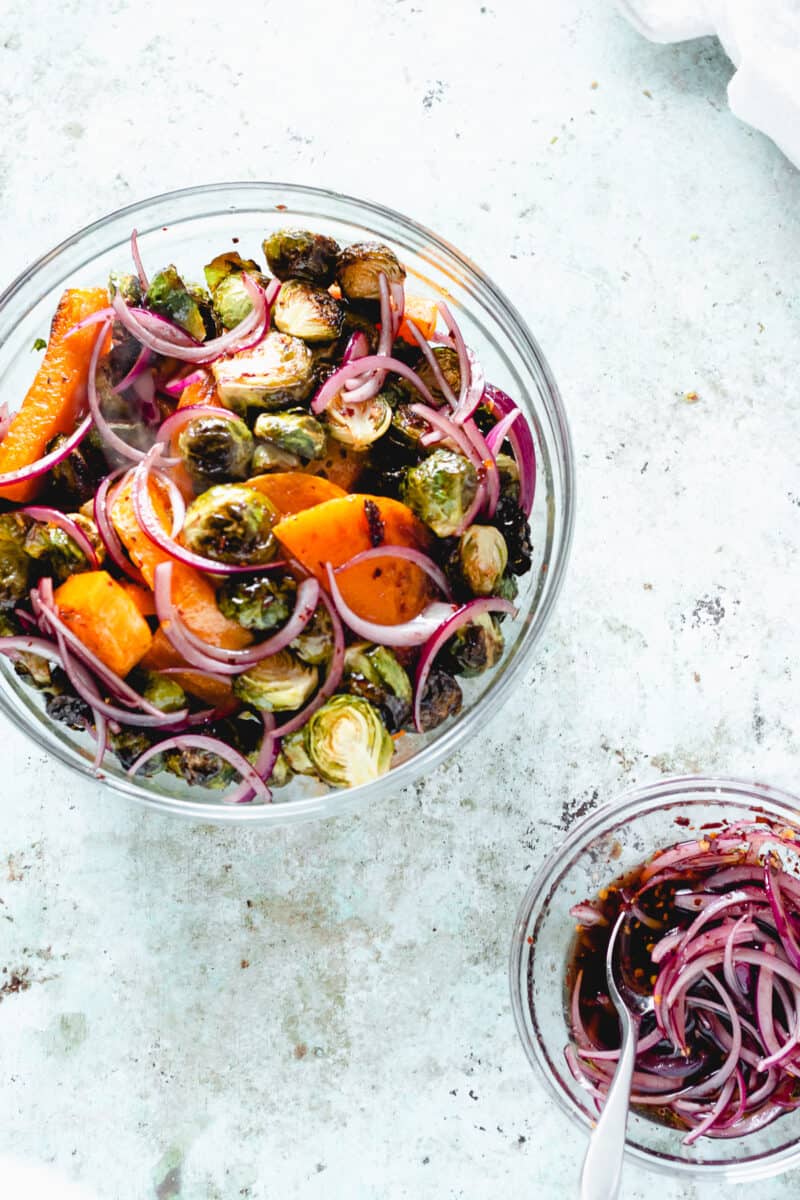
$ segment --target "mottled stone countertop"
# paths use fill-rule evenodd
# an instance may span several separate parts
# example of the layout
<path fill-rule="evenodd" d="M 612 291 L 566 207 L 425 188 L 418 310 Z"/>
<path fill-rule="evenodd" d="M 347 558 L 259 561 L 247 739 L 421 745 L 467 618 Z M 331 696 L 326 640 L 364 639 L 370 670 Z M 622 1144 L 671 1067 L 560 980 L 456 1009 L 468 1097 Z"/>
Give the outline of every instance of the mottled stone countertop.
<path fill-rule="evenodd" d="M 275 178 L 321 185 L 385 202 L 435 228 L 481 264 L 525 313 L 556 373 L 571 417 L 579 476 L 579 512 L 571 569 L 557 612 L 519 695 L 467 750 L 419 785 L 354 818 L 269 832 L 193 825 L 150 814 L 77 779 L 4 722 L 0 895 L 0 1155 L 49 1166 L 96 1200 L 347 1200 L 557 1198 L 574 1195 L 584 1141 L 548 1101 L 522 1055 L 509 1009 L 505 962 L 515 909 L 532 872 L 578 814 L 629 785 L 684 771 L 736 773 L 798 788 L 797 607 L 800 536 L 800 306 L 800 176 L 771 144 L 728 114 L 724 94 L 731 67 L 712 40 L 665 48 L 641 41 L 605 2 L 347 0 L 334 11 L 308 0 L 195 7 L 110 0 L 5 0 L 0 28 L 2 283 L 75 228 L 125 203 L 178 186 L 228 178 Z M 630 1168 L 624 1200 L 717 1200 L 721 1189 L 654 1179 Z M 795 1196 L 798 1173 L 758 1188 L 759 1200 Z"/>

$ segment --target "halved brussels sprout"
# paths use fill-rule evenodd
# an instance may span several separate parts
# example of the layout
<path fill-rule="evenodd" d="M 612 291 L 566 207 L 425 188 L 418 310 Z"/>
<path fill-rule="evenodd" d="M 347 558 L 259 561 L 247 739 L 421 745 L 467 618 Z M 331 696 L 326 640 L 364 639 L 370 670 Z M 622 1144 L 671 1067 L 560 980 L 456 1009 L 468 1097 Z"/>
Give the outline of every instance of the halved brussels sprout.
<path fill-rule="evenodd" d="M 341 393 L 329 405 L 325 411 L 325 418 L 328 430 L 334 439 L 354 449 L 364 449 L 382 437 L 390 427 L 392 419 L 392 409 L 382 395 L 359 403 L 349 404 Z"/>
<path fill-rule="evenodd" d="M 234 679 L 233 691 L 243 702 L 261 711 L 279 711 L 300 709 L 310 698 L 317 686 L 319 676 L 316 667 L 305 664 L 287 648 L 267 657 Z"/>
<path fill-rule="evenodd" d="M 269 441 L 282 450 L 308 460 L 322 456 L 326 448 L 326 434 L 324 426 L 309 413 L 300 410 L 275 413 L 263 413 L 258 416 L 254 429 L 256 437 Z"/>
<path fill-rule="evenodd" d="M 483 613 L 461 627 L 445 646 L 441 656 L 442 664 L 457 674 L 467 677 L 477 676 L 496 665 L 502 655 L 504 647 L 504 638 L 499 623 L 488 613 Z"/>
<path fill-rule="evenodd" d="M 253 437 L 245 422 L 240 418 L 202 416 L 196 418 L 183 427 L 178 436 L 178 451 L 186 468 L 193 480 L 202 484 L 242 480 L 248 478 L 254 447 Z"/>
<path fill-rule="evenodd" d="M 68 514 L 78 527 L 83 531 L 93 548 L 98 565 L 102 565 L 106 559 L 107 553 L 106 548 L 93 517 L 82 511 L 77 511 Z"/>
<path fill-rule="evenodd" d="M 315 665 L 319 665 L 327 662 L 331 656 L 334 642 L 333 627 L 329 613 L 324 604 L 319 604 L 303 631 L 291 644 L 291 649 L 305 662 Z"/>
<path fill-rule="evenodd" d="M 431 431 L 431 427 L 425 419 L 414 412 L 410 404 L 399 404 L 393 411 L 391 432 L 393 437 L 413 449 L 418 449 L 422 436 Z"/>
<path fill-rule="evenodd" d="M 113 299 L 119 293 L 126 304 L 132 306 L 139 306 L 142 301 L 142 294 L 140 281 L 137 275 L 125 272 L 111 271 L 109 275 L 108 288 L 109 299 Z"/>
<path fill-rule="evenodd" d="M 473 464 L 460 454 L 439 448 L 417 465 L 407 470 L 401 489 L 401 499 L 440 537 L 452 536 L 457 530 L 476 495 L 478 484 L 477 472 Z"/>
<path fill-rule="evenodd" d="M 172 678 L 153 672 L 148 672 L 141 693 L 147 701 L 166 713 L 179 711 L 187 706 L 187 696 L 182 687 Z"/>
<path fill-rule="evenodd" d="M 458 554 L 461 573 L 466 584 L 474 596 L 489 596 L 494 594 L 505 572 L 508 561 L 508 551 L 503 534 L 493 526 L 471 525 L 459 539 Z"/>
<path fill-rule="evenodd" d="M 275 630 L 286 622 L 294 609 L 296 597 L 296 585 L 292 579 L 275 580 L 265 575 L 240 578 L 232 577 L 224 582 L 217 595 L 217 604 L 223 615 L 237 622 L 245 628 L 262 632 Z"/>
<path fill-rule="evenodd" d="M 367 699 L 379 709 L 389 732 L 397 732 L 409 721 L 413 696 L 413 691 L 409 677 L 393 652 L 387 647 L 365 643 L 357 643 L 347 648 L 344 669 L 347 686 L 350 693 Z"/>
<path fill-rule="evenodd" d="M 252 302 L 242 277 L 246 271 L 264 288 L 268 282 L 268 278 L 262 273 L 258 264 L 253 260 L 245 260 L 235 251 L 229 251 L 214 258 L 204 269 L 205 278 L 212 295 L 213 308 L 222 326 L 229 329 L 240 323 L 252 311 Z"/>
<path fill-rule="evenodd" d="M 109 746 L 125 771 L 130 768 L 136 760 L 152 746 L 153 740 L 152 736 L 144 731 L 130 728 L 122 728 L 117 732 L 109 730 Z M 141 775 L 145 777 L 151 777 L 163 769 L 163 762 L 161 756 L 155 756 L 144 764 L 141 770 Z"/>
<path fill-rule="evenodd" d="M 311 352 L 303 340 L 276 332 L 270 332 L 257 347 L 215 360 L 212 368 L 220 395 L 226 406 L 238 411 L 240 407 L 249 405 L 270 410 L 278 409 L 305 399 L 311 391 L 315 381 L 314 362 Z"/>
<path fill-rule="evenodd" d="M 530 525 L 516 498 L 510 494 L 502 494 L 493 519 L 493 524 L 502 532 L 506 542 L 508 553 L 508 569 L 514 575 L 523 575 L 531 569 L 533 549 L 530 533 Z"/>
<path fill-rule="evenodd" d="M 361 697 L 341 694 L 333 697 L 312 715 L 305 728 L 305 745 L 308 756 L 320 777 L 332 786 L 351 787 L 372 781 L 388 771 L 394 748 L 393 743 L 377 708 Z"/>
<path fill-rule="evenodd" d="M 260 474 L 272 471 L 292 471 L 302 466 L 302 460 L 296 455 L 282 450 L 272 443 L 261 443 L 256 445 L 253 456 L 251 467 L 252 474 Z"/>
<path fill-rule="evenodd" d="M 420 706 L 421 724 L 423 731 L 427 732 L 435 728 L 450 716 L 457 715 L 461 709 L 463 698 L 461 688 L 452 674 L 437 665 L 430 672 Z"/>
<path fill-rule="evenodd" d="M 306 280 L 326 288 L 333 280 L 339 253 L 338 243 L 333 239 L 324 235 L 303 230 L 286 228 L 276 231 L 264 240 L 263 249 L 269 268 L 278 279 L 285 280 L 294 278 Z"/>
<path fill-rule="evenodd" d="M 177 323 L 196 339 L 202 341 L 206 336 L 206 324 L 198 302 L 184 283 L 175 266 L 171 264 L 155 274 L 151 280 L 145 298 L 145 303 L 151 309 Z"/>
<path fill-rule="evenodd" d="M 82 551 L 63 529 L 51 524 L 36 522 L 30 527 L 25 540 L 25 551 L 30 558 L 42 563 L 45 570 L 59 583 L 64 581 L 73 574 L 89 569 L 90 564 Z M 81 524 L 88 519 L 82 517 Z"/>
<path fill-rule="evenodd" d="M 333 341 L 340 335 L 343 321 L 343 311 L 339 302 L 326 291 L 300 279 L 292 279 L 283 283 L 273 309 L 273 320 L 276 327 L 281 332 L 301 338 L 307 342 L 313 343 Z"/>
<path fill-rule="evenodd" d="M 183 526 L 183 541 L 191 551 L 219 562 L 250 565 L 268 562 L 275 556 L 277 545 L 272 529 L 280 518 L 278 512 L 266 496 L 240 484 L 215 485 L 200 495 L 188 507 Z"/>
<path fill-rule="evenodd" d="M 518 502 L 520 492 L 519 485 L 519 469 L 516 461 L 512 456 L 501 453 L 495 455 L 499 478 L 501 493 L 512 497 Z"/>
<path fill-rule="evenodd" d="M 281 744 L 281 750 L 286 759 L 288 765 L 294 773 L 299 774 L 316 776 L 316 769 L 306 750 L 305 731 L 301 729 L 283 738 Z"/>
<path fill-rule="evenodd" d="M 28 595 L 29 586 L 30 560 L 24 549 L 17 542 L 3 538 L 0 542 L 0 609 L 13 609 Z"/>
<path fill-rule="evenodd" d="M 93 427 L 89 433 L 75 449 L 64 459 L 51 468 L 50 477 L 59 497 L 69 505 L 74 504 L 81 505 L 94 496 L 101 478 L 107 473 L 108 469 L 102 449 L 102 439 Z M 48 453 L 58 449 L 67 440 L 65 435 L 59 434 L 48 442 L 46 449 Z"/>
<path fill-rule="evenodd" d="M 389 283 L 404 281 L 406 274 L 405 269 L 390 248 L 384 244 L 376 242 L 354 243 L 340 252 L 336 269 L 336 277 L 344 296 L 351 300 L 376 300 L 380 298 L 379 276 L 383 273 Z"/>
<path fill-rule="evenodd" d="M 446 346 L 434 346 L 432 350 L 444 377 L 453 392 L 458 396 L 460 388 L 460 373 L 458 355 L 454 349 Z M 438 384 L 432 369 L 426 360 L 418 367 L 418 374 L 426 384 L 439 405 L 444 404 L 445 398 Z"/>
<path fill-rule="evenodd" d="M 191 786 L 199 786 L 217 790 L 225 789 L 236 778 L 236 773 L 230 764 L 212 751 L 195 747 L 183 747 L 183 748 L 167 751 L 163 759 L 163 768 L 182 779 Z"/>
<path fill-rule="evenodd" d="M 204 274 L 207 285 L 213 296 L 222 281 L 231 275 L 246 272 L 258 276 L 262 275 L 260 265 L 253 260 L 245 259 L 236 251 L 226 251 L 216 257 L 204 267 Z"/>

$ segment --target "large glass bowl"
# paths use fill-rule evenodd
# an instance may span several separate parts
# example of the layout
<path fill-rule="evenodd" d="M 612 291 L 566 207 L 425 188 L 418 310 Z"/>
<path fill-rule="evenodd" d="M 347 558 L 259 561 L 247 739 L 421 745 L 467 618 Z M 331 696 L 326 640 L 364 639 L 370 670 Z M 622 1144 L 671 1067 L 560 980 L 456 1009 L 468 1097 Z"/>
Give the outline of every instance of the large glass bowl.
<path fill-rule="evenodd" d="M 285 225 L 306 226 L 331 235 L 343 243 L 376 238 L 391 245 L 409 270 L 408 289 L 418 294 L 447 297 L 468 342 L 475 348 L 489 380 L 517 399 L 532 426 L 538 458 L 538 481 L 532 524 L 535 552 L 532 572 L 521 580 L 518 620 L 504 623 L 507 648 L 501 665 L 486 676 L 467 683 L 463 713 L 429 735 L 401 737 L 390 773 L 374 783 L 336 793 L 302 777 L 276 792 L 273 805 L 226 805 L 218 792 L 189 787 L 165 773 L 150 781 L 129 779 L 110 755 L 103 773 L 108 786 L 146 805 L 207 820 L 279 823 L 333 815 L 395 792 L 440 762 L 485 723 L 524 672 L 561 589 L 570 544 L 574 511 L 573 457 L 566 417 L 556 385 L 532 333 L 510 302 L 478 268 L 435 234 L 387 208 L 319 189 L 276 183 L 228 183 L 185 189 L 133 204 L 83 229 L 37 261 L 0 296 L 0 391 L 13 410 L 30 384 L 34 366 L 31 344 L 46 334 L 62 288 L 103 284 L 110 269 L 130 266 L 130 230 L 136 226 L 144 262 L 158 266 L 174 261 L 189 278 L 202 278 L 202 267 L 212 256 L 234 245 L 246 256 L 261 258 L 260 243 L 268 232 Z M 5 659 L 0 664 L 0 708 L 15 723 L 75 770 L 93 778 L 89 741 L 47 718 L 38 697 L 21 683 Z"/>
<path fill-rule="evenodd" d="M 639 865 L 655 850 L 694 836 L 693 831 L 706 824 L 767 816 L 800 832 L 800 799 L 758 783 L 683 776 L 625 792 L 581 821 L 551 855 L 530 885 L 518 913 L 511 946 L 510 981 L 513 1011 L 525 1052 L 559 1106 L 587 1133 L 597 1119 L 592 1100 L 571 1075 L 563 1056 L 569 1035 L 563 981 L 575 923 L 568 910 L 573 904 L 597 894 L 599 888 Z M 684 1134 L 632 1111 L 627 1129 L 627 1153 L 641 1165 L 667 1173 L 737 1182 L 769 1178 L 800 1164 L 800 1110 L 783 1115 L 763 1130 L 732 1140 L 701 1138 L 689 1147 L 681 1145 Z"/>

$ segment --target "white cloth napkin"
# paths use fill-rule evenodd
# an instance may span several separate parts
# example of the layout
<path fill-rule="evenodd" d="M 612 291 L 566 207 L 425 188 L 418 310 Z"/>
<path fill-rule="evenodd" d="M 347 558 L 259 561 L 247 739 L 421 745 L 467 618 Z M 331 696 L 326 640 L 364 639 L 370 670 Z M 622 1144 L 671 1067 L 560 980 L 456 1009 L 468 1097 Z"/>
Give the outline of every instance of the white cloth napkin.
<path fill-rule="evenodd" d="M 800 166 L 800 0 L 618 0 L 621 11 L 642 34 L 653 41 L 670 42 L 716 34 L 738 70 L 728 87 L 729 104 L 737 117 L 767 134 L 796 165 Z"/>

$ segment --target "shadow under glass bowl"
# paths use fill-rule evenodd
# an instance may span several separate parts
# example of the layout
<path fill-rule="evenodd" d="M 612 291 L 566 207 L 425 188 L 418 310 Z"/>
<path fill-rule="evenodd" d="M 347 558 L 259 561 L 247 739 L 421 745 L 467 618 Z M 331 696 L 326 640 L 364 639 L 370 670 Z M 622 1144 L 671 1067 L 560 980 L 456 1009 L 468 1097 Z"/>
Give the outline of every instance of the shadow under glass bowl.
<path fill-rule="evenodd" d="M 389 244 L 408 268 L 408 292 L 447 298 L 469 344 L 476 350 L 489 380 L 516 399 L 532 427 L 537 453 L 537 491 L 532 518 L 534 557 L 532 572 L 520 580 L 519 619 L 504 624 L 507 648 L 500 666 L 480 679 L 466 681 L 464 709 L 459 716 L 427 735 L 400 738 L 390 774 L 370 784 L 335 792 L 301 776 L 276 792 L 273 805 L 226 805 L 218 792 L 191 787 L 165 773 L 149 780 L 130 780 L 109 754 L 103 773 L 108 786 L 145 805 L 205 820 L 279 823 L 331 816 L 395 793 L 451 754 L 493 714 L 525 670 L 561 588 L 570 545 L 574 513 L 573 455 L 566 417 L 556 384 L 537 344 L 519 313 L 484 274 L 449 244 L 411 220 L 384 207 L 322 190 L 285 183 L 218 183 L 169 193 L 121 209 L 75 234 L 31 266 L 0 297 L 0 390 L 13 411 L 25 394 L 35 368 L 30 349 L 35 338 L 45 336 L 63 287 L 103 285 L 110 269 L 130 267 L 130 229 L 137 227 L 143 261 L 157 267 L 173 261 L 187 277 L 203 279 L 203 264 L 234 243 L 243 255 L 261 258 L 261 239 L 281 226 L 307 226 L 345 243 L 376 238 Z M 47 719 L 38 696 L 25 687 L 5 660 L 0 663 L 0 710 L 65 763 L 92 779 L 91 748 L 87 738 Z"/>
<path fill-rule="evenodd" d="M 522 901 L 513 934 L 510 962 L 510 990 L 515 1020 L 526 1054 L 558 1105 L 588 1134 L 598 1115 L 591 1099 L 570 1073 L 563 1054 L 569 1038 L 564 979 L 575 923 L 569 911 L 573 904 L 596 895 L 599 889 L 643 863 L 656 850 L 695 836 L 692 832 L 707 824 L 765 816 L 800 833 L 800 799 L 756 782 L 682 776 L 628 791 L 597 809 L 577 825 L 544 863 Z M 702 1138 L 688 1148 L 680 1143 L 685 1133 L 631 1111 L 627 1128 L 627 1153 L 637 1164 L 669 1174 L 737 1182 L 769 1178 L 800 1165 L 800 1110 L 783 1115 L 766 1128 L 734 1140 Z M 796 865 L 800 872 L 800 845 Z"/>

